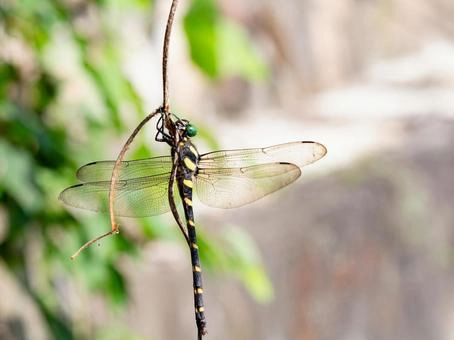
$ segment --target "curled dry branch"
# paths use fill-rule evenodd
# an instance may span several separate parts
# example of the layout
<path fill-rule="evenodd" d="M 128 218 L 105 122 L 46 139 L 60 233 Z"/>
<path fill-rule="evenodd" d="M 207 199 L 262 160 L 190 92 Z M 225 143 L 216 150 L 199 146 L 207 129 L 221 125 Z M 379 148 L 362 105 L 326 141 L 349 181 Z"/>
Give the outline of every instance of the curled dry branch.
<path fill-rule="evenodd" d="M 168 191 L 168 197 L 170 208 L 175 219 L 190 249 L 190 243 L 188 234 L 184 227 L 176 207 L 174 199 L 174 185 L 176 177 L 178 160 L 178 145 L 180 137 L 171 119 L 168 90 L 168 58 L 170 39 L 172 27 L 176 10 L 178 4 L 178 0 L 173 0 L 171 6 L 167 22 L 163 47 L 162 68 L 163 90 L 163 99 L 162 106 L 146 116 L 138 125 L 129 137 L 119 153 L 112 171 L 109 192 L 109 210 L 111 225 L 110 231 L 84 244 L 71 258 L 74 259 L 85 249 L 103 238 L 114 234 L 119 233 L 119 226 L 115 218 L 115 203 L 116 185 L 118 181 L 120 165 L 124 158 L 126 153 L 136 136 L 147 123 L 156 115 L 161 114 L 165 126 L 171 135 L 173 142 L 171 154 L 172 156 L 172 168 L 169 180 Z M 201 340 L 206 333 L 205 327 L 197 323 L 197 338 Z"/>
<path fill-rule="evenodd" d="M 119 167 L 124 158 L 127 151 L 136 136 L 149 121 L 159 113 L 163 114 L 167 126 L 172 124 L 169 113 L 168 90 L 168 57 L 171 32 L 175 14 L 178 3 L 178 0 L 173 0 L 170 9 L 165 32 L 163 48 L 162 67 L 163 91 L 163 101 L 162 106 L 146 116 L 138 125 L 129 137 L 119 153 L 112 171 L 109 193 L 109 210 L 111 225 L 111 230 L 108 232 L 84 244 L 71 258 L 72 259 L 76 258 L 82 251 L 103 238 L 118 233 L 119 231 L 119 226 L 116 221 L 114 207 L 116 188 L 119 172 Z M 169 202 L 176 220 L 187 241 L 189 241 L 180 218 L 176 209 L 173 200 Z M 174 176 L 176 172 L 173 168 L 170 180 L 172 187 L 168 189 L 173 191 Z M 169 194 L 169 199 L 170 201 L 170 192 Z"/>

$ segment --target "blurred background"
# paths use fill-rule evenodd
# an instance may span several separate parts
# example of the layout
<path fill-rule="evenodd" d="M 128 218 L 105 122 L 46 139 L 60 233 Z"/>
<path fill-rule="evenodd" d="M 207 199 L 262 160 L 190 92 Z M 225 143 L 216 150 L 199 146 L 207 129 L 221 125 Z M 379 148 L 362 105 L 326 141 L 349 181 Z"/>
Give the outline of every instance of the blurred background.
<path fill-rule="evenodd" d="M 294 140 L 316 140 L 328 147 L 327 157 L 308 167 L 302 179 L 288 188 L 248 206 L 233 210 L 215 210 L 195 202 L 204 272 L 209 339 L 319 340 L 328 339 L 454 339 L 454 208 L 454 2 L 447 0 L 336 1 L 332 0 L 180 0 L 170 47 L 170 98 L 172 111 L 191 120 L 200 132 L 196 142 L 201 152 L 224 148 L 261 147 Z M 60 190 L 76 182 L 76 168 L 93 160 L 114 159 L 133 127 L 148 113 L 161 105 L 161 48 L 170 0 L 0 0 L 0 339 L 194 339 L 195 333 L 189 253 L 169 213 L 155 218 L 122 220 L 122 233 L 86 250 L 75 262 L 68 258 L 80 245 L 110 228 L 108 216 L 66 208 L 57 199 Z M 149 124 L 138 137 L 126 158 L 133 159 L 168 153 L 167 148 L 154 142 L 154 123 Z"/>

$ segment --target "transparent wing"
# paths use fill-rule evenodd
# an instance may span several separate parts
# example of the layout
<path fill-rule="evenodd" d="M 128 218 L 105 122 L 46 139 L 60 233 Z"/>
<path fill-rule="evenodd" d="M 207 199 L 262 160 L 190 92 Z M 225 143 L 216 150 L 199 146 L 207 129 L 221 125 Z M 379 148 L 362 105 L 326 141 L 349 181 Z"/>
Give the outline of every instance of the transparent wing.
<path fill-rule="evenodd" d="M 301 171 L 299 167 L 293 164 L 287 163 L 271 163 L 239 168 L 212 168 L 200 169 L 195 179 L 196 185 L 196 191 L 199 198 L 206 205 L 219 208 L 232 208 L 241 206 L 257 200 L 295 181 L 301 175 Z"/>
<path fill-rule="evenodd" d="M 298 178 L 301 173 L 299 168 L 314 162 L 326 155 L 326 148 L 320 143 L 303 141 L 283 144 L 265 148 L 217 151 L 205 154 L 201 156 L 196 182 L 197 194 L 205 204 L 215 207 L 232 208 L 252 202 L 289 184 Z M 136 217 L 158 215 L 168 211 L 167 188 L 172 162 L 169 156 L 151 158 L 122 162 L 119 169 L 119 180 L 117 184 L 115 202 L 115 211 L 118 216 Z M 100 161 L 87 164 L 78 170 L 77 176 L 83 183 L 68 188 L 61 193 L 59 199 L 69 205 L 84 209 L 96 211 L 108 211 L 107 206 L 111 175 L 115 161 Z M 177 190 L 175 188 L 175 200 L 179 199 Z"/>
<path fill-rule="evenodd" d="M 168 196 L 167 192 L 168 188 L 169 174 L 165 174 L 118 181 L 116 187 L 116 193 L 114 203 L 114 211 L 117 216 L 134 217 L 140 217 L 158 215 L 169 211 Z M 110 186 L 110 181 L 100 181 L 96 182 L 91 182 L 75 185 L 66 189 L 60 194 L 59 199 L 70 206 L 93 211 L 108 211 L 108 198 Z M 178 191 L 175 185 L 175 201 L 179 202 Z"/>
<path fill-rule="evenodd" d="M 161 156 L 157 157 L 138 160 L 125 161 L 121 162 L 119 169 L 119 175 L 118 179 L 123 180 L 127 180 L 135 178 L 145 177 L 170 173 L 172 166 L 172 161 L 170 156 Z M 85 182 L 110 181 L 112 172 L 115 162 L 116 161 L 99 161 L 95 162 L 89 163 L 79 168 L 76 175 L 78 179 Z"/>
<path fill-rule="evenodd" d="M 264 148 L 229 150 L 218 151 L 212 152 L 202 155 L 199 164 L 199 168 L 238 168 L 261 164 L 281 162 L 290 163 L 303 167 L 316 161 L 323 157 L 327 152 L 326 148 L 321 144 L 316 142 L 302 141 L 287 143 Z"/>

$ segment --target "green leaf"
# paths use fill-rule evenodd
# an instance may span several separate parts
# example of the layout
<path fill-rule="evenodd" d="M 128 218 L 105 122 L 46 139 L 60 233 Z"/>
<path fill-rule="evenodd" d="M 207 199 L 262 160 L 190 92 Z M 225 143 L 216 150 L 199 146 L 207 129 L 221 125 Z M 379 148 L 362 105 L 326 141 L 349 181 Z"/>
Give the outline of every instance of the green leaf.
<path fill-rule="evenodd" d="M 193 0 L 189 9 L 184 18 L 184 28 L 189 45 L 190 53 L 193 61 L 205 74 L 211 78 L 216 78 L 219 74 L 219 70 L 217 50 L 218 41 L 217 28 L 219 17 L 218 9 L 214 0 Z"/>
<path fill-rule="evenodd" d="M 229 226 L 222 236 L 220 240 L 209 238 L 199 229 L 198 236 L 198 243 L 200 250 L 200 256 L 202 264 L 205 270 L 210 273 L 217 273 L 221 272 L 233 274 L 242 282 L 251 295 L 259 302 L 266 303 L 272 300 L 274 296 L 273 288 L 271 283 L 262 264 L 260 254 L 253 240 L 240 228 L 233 226 Z"/>
<path fill-rule="evenodd" d="M 113 304 L 117 306 L 124 305 L 127 301 L 128 293 L 125 279 L 122 273 L 113 265 L 108 265 L 108 273 L 105 279 L 105 287 L 100 287 L 102 291 L 106 290 L 109 292 L 109 296 Z"/>
<path fill-rule="evenodd" d="M 130 8 L 135 9 L 137 8 L 145 11 L 146 10 L 150 9 L 150 7 L 154 4 L 154 0 L 103 0 L 107 6 L 114 6 L 120 9 L 128 9 Z"/>
<path fill-rule="evenodd" d="M 224 234 L 224 238 L 229 246 L 227 246 L 231 259 L 233 268 L 237 268 L 236 273 L 250 293 L 256 300 L 262 303 L 266 303 L 272 300 L 274 296 L 274 293 L 272 285 L 262 265 L 259 252 L 253 240 L 240 228 L 231 226 Z"/>
<path fill-rule="evenodd" d="M 3 186 L 9 194 L 17 200 L 17 201 L 26 211 L 31 212 L 35 211 L 41 207 L 40 193 L 38 191 L 35 185 L 32 183 L 33 163 L 29 155 L 23 151 L 16 148 L 0 140 L 0 159 L 2 160 L 0 163 L 0 186 Z"/>
<path fill-rule="evenodd" d="M 265 80 L 268 76 L 268 69 L 262 58 L 254 47 L 245 29 L 234 22 L 225 19 L 220 21 L 218 28 L 218 62 L 220 66 L 220 72 L 222 76 L 239 76 L 251 81 L 260 81 Z"/>
<path fill-rule="evenodd" d="M 268 69 L 263 59 L 254 47 L 252 42 L 248 35 L 246 30 L 234 22 L 220 16 L 215 0 L 193 0 L 187 14 L 184 19 L 184 28 L 189 45 L 190 53 L 193 62 L 201 69 L 204 74 L 213 79 L 229 76 L 239 76 L 251 81 L 261 81 L 268 77 Z"/>
<path fill-rule="evenodd" d="M 148 338 L 140 336 L 136 334 L 131 330 L 119 324 L 114 324 L 112 325 L 105 325 L 100 329 L 97 330 L 96 335 L 96 340 L 122 340 L 126 339 L 133 340 L 145 340 Z"/>

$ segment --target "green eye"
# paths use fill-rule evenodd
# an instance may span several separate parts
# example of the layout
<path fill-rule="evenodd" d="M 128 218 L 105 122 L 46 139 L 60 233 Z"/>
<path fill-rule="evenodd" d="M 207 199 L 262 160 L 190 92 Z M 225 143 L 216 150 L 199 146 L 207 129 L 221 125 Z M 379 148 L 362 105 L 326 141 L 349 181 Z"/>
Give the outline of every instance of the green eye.
<path fill-rule="evenodd" d="M 193 137 L 197 135 L 197 128 L 194 126 L 190 124 L 188 124 L 186 128 L 187 134 L 189 137 Z"/>

